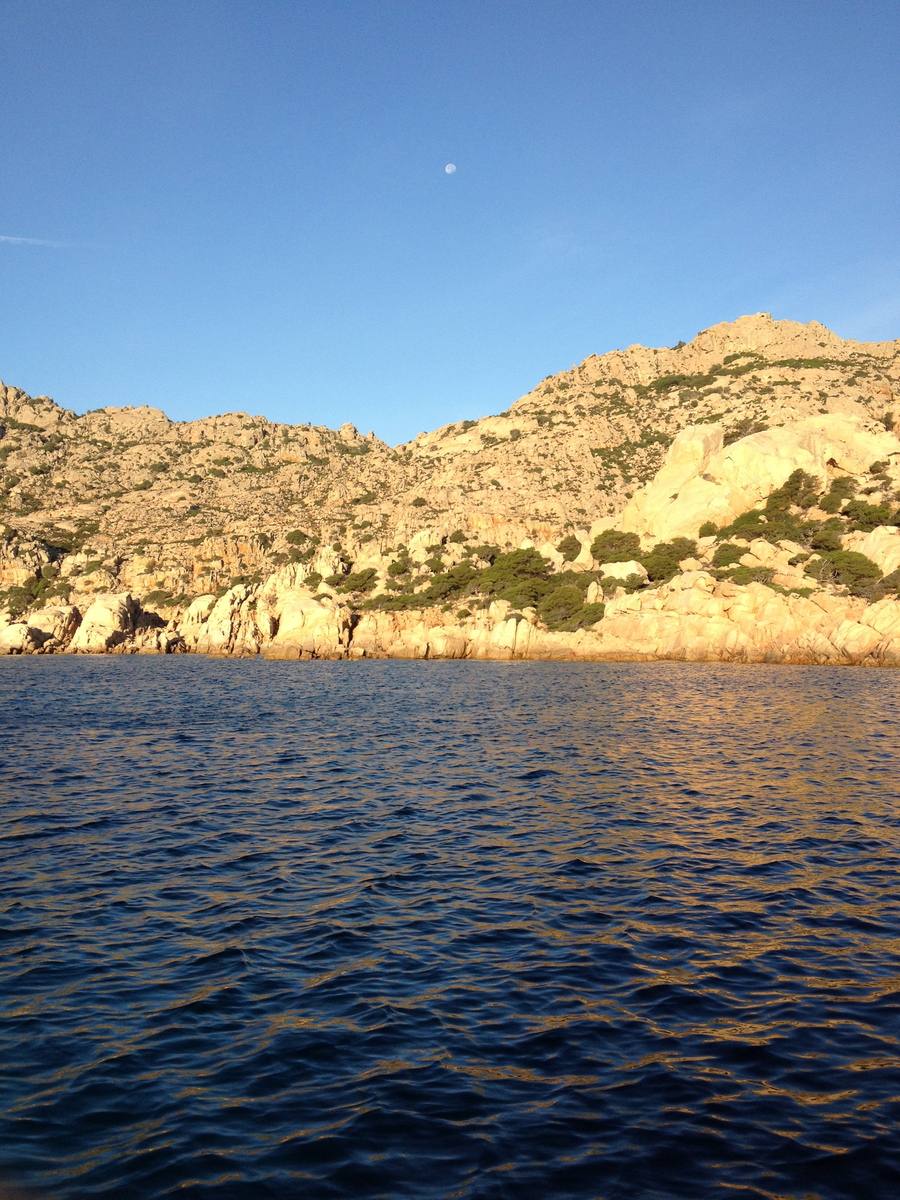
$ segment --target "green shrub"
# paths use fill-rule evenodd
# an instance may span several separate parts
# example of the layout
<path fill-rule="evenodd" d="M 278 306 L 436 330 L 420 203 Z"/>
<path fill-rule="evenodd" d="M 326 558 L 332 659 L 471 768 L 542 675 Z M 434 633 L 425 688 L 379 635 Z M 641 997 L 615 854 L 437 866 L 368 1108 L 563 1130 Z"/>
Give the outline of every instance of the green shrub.
<path fill-rule="evenodd" d="M 510 586 L 497 594 L 498 598 L 506 600 L 515 608 L 520 609 L 536 607 L 548 589 L 548 584 L 539 580 L 525 580 Z"/>
<path fill-rule="evenodd" d="M 768 583 L 774 575 L 771 569 L 763 567 L 756 567 L 738 566 L 727 572 L 727 576 L 736 584 L 744 586 L 754 582 Z"/>
<path fill-rule="evenodd" d="M 362 603 L 361 607 L 368 610 L 399 611 L 428 607 L 421 596 L 414 594 L 403 594 L 389 595 L 383 594 Z"/>
<path fill-rule="evenodd" d="M 639 560 L 647 571 L 650 579 L 654 581 L 666 581 L 678 573 L 680 560 L 696 555 L 697 550 L 696 541 L 684 538 L 677 538 L 667 543 L 658 543 L 649 554 Z"/>
<path fill-rule="evenodd" d="M 770 513 L 783 511 L 794 505 L 803 508 L 808 508 L 816 504 L 818 497 L 818 480 L 801 469 L 796 469 L 788 478 L 782 486 L 771 493 L 765 502 L 765 512 Z"/>
<path fill-rule="evenodd" d="M 376 568 L 367 568 L 353 573 L 345 578 L 339 590 L 343 592 L 367 592 L 373 590 L 377 582 L 378 575 Z"/>
<path fill-rule="evenodd" d="M 841 551 L 840 539 L 843 527 L 840 521 L 836 519 L 824 523 L 808 535 L 808 543 L 811 549 L 822 551 Z"/>
<path fill-rule="evenodd" d="M 635 533 L 626 533 L 611 529 L 607 529 L 598 534 L 591 544 L 590 551 L 593 558 L 600 562 L 626 562 L 639 558 L 641 550 L 639 536 Z"/>
<path fill-rule="evenodd" d="M 325 583 L 332 587 L 336 588 L 340 585 L 344 583 L 345 579 L 344 575 L 340 573 L 335 573 L 325 578 Z"/>
<path fill-rule="evenodd" d="M 56 581 L 57 567 L 44 567 L 42 575 L 30 578 L 20 585 L 15 585 L 0 592 L 0 607 L 6 608 L 13 617 L 20 616 L 29 609 L 42 607 L 48 600 L 67 596 L 70 589 L 66 581 Z"/>
<path fill-rule="evenodd" d="M 571 586 L 555 587 L 541 599 L 537 606 L 539 615 L 551 629 L 571 631 L 591 625 L 603 618 L 605 607 L 602 603 L 584 604 L 584 596 L 579 588 Z"/>
<path fill-rule="evenodd" d="M 710 521 L 705 521 L 700 527 L 697 535 L 701 538 L 717 535 L 718 528 L 714 522 Z"/>
<path fill-rule="evenodd" d="M 411 569 L 411 562 L 408 557 L 404 556 L 389 565 L 387 571 L 388 576 L 393 577 L 409 574 Z"/>
<path fill-rule="evenodd" d="M 414 507 L 425 507 L 428 503 L 426 499 L 420 496 L 418 496 L 411 501 L 411 505 Z"/>
<path fill-rule="evenodd" d="M 743 554 L 746 553 L 746 547 L 740 547 L 733 543 L 726 542 L 717 546 L 712 559 L 712 566 L 715 568 L 723 568 L 738 563 Z"/>
<path fill-rule="evenodd" d="M 563 556 L 563 560 L 567 562 L 574 561 L 581 552 L 582 546 L 580 540 L 573 535 L 569 535 L 556 546 L 556 550 Z"/>
<path fill-rule="evenodd" d="M 319 572 L 313 571 L 308 574 L 304 580 L 305 584 L 311 588 L 316 588 L 322 581 L 322 576 Z"/>
<path fill-rule="evenodd" d="M 856 494 L 857 488 L 856 482 L 851 476 L 840 476 L 833 479 L 829 487 L 828 496 L 837 496 L 841 501 L 852 498 Z M 832 511 L 827 508 L 826 511 Z"/>
<path fill-rule="evenodd" d="M 632 593 L 647 586 L 648 581 L 645 577 L 636 573 L 634 573 L 627 576 L 624 580 L 618 581 L 627 593 Z"/>
<path fill-rule="evenodd" d="M 448 542 L 452 544 L 461 544 L 465 543 L 467 539 L 466 536 L 462 530 L 456 530 L 448 537 Z"/>
<path fill-rule="evenodd" d="M 773 544 L 785 539 L 800 540 L 803 535 L 801 522 L 784 510 L 777 510 L 767 513 L 760 510 L 752 510 L 737 517 L 731 524 L 720 529 L 718 536 L 728 538 L 734 537 L 749 541 L 759 537 Z"/>
<path fill-rule="evenodd" d="M 538 605 L 538 612 L 541 618 L 549 625 L 554 625 L 565 621 L 576 615 L 583 607 L 584 597 L 580 590 L 574 587 L 563 587 L 556 588 L 543 598 Z"/>
<path fill-rule="evenodd" d="M 882 570 L 866 556 L 856 551 L 836 550 L 838 551 L 824 551 L 819 559 L 808 562 L 805 567 L 805 573 L 823 583 L 833 582 L 845 587 L 854 595 L 865 595 L 870 587 L 882 579 Z"/>
<path fill-rule="evenodd" d="M 488 593 L 498 593 L 528 580 L 547 580 L 549 573 L 550 563 L 534 549 L 528 548 L 514 551 L 496 556 L 491 566 L 482 571 L 480 581 L 483 590 Z"/>
<path fill-rule="evenodd" d="M 148 593 L 141 598 L 142 605 L 147 605 L 159 607 L 167 607 L 171 605 L 174 598 L 172 593 L 164 589 L 157 589 Z"/>
<path fill-rule="evenodd" d="M 866 531 L 870 531 L 878 526 L 890 523 L 893 515 L 889 506 L 885 504 L 877 505 L 870 504 L 860 499 L 849 500 L 843 510 L 843 515 L 847 516 L 853 523 L 853 528 Z"/>

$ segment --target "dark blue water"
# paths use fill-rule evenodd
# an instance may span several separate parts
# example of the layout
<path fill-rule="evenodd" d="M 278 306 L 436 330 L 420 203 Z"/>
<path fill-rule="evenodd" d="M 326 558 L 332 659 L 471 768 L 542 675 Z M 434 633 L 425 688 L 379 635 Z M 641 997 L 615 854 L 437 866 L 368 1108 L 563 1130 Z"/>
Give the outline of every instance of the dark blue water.
<path fill-rule="evenodd" d="M 900 938 L 899 671 L 668 664 L 269 663 L 178 658 L 0 659 L 3 752 L 0 857 L 0 1177 L 50 1199 L 407 1197 L 482 1200 L 674 1198 L 862 1200 L 900 1196 Z"/>

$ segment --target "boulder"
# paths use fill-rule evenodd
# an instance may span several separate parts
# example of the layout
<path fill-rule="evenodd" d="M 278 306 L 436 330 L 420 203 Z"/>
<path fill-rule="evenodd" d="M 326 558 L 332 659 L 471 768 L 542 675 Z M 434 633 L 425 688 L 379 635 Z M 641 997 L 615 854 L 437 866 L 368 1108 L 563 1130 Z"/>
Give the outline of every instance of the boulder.
<path fill-rule="evenodd" d="M 0 632 L 0 655 L 32 653 L 38 649 L 46 639 L 44 635 L 32 628 L 25 622 L 14 622 Z"/>
<path fill-rule="evenodd" d="M 636 560 L 631 561 L 602 563 L 599 568 L 602 577 L 624 580 L 633 575 L 637 575 L 645 581 L 648 577 L 648 573 L 642 564 Z"/>
<path fill-rule="evenodd" d="M 251 631 L 250 626 L 255 629 L 249 609 L 251 591 L 244 585 L 235 585 L 216 601 L 196 637 L 196 652 L 214 655 L 225 655 L 255 652 L 256 644 L 251 647 L 248 638 Z"/>
<path fill-rule="evenodd" d="M 780 428 L 756 433 L 724 447 L 722 425 L 692 426 L 678 433 L 656 478 L 633 496 L 620 517 L 620 527 L 645 539 L 666 540 L 679 536 L 695 537 L 701 525 L 710 520 L 720 526 L 760 504 L 798 468 L 808 472 L 824 489 L 831 471 L 855 474 L 866 472 L 873 461 L 900 455 L 900 442 L 892 433 L 871 431 L 859 417 L 830 415 L 802 419 Z"/>
<path fill-rule="evenodd" d="M 70 653 L 104 653 L 124 642 L 134 631 L 135 618 L 138 607 L 130 593 L 97 595 L 86 612 L 68 647 Z"/>
<path fill-rule="evenodd" d="M 77 607 L 69 605 L 48 606 L 30 615 L 27 619 L 30 628 L 41 632 L 48 640 L 61 645 L 68 644 L 81 622 L 81 617 Z"/>
<path fill-rule="evenodd" d="M 322 658 L 333 659 L 346 657 L 350 624 L 349 610 L 341 603 L 327 599 L 318 601 L 306 592 L 297 592 L 282 595 L 277 623 L 277 631 L 265 649 L 266 658 Z"/>

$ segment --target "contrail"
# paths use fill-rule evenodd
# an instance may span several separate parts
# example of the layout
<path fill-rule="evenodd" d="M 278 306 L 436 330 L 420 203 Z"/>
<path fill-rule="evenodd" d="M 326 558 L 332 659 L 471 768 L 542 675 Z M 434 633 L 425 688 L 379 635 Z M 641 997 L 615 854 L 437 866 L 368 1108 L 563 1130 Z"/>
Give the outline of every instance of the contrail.
<path fill-rule="evenodd" d="M 0 242 L 4 243 L 41 246 L 47 247 L 60 248 L 70 245 L 70 243 L 58 242 L 32 238 L 0 235 Z"/>

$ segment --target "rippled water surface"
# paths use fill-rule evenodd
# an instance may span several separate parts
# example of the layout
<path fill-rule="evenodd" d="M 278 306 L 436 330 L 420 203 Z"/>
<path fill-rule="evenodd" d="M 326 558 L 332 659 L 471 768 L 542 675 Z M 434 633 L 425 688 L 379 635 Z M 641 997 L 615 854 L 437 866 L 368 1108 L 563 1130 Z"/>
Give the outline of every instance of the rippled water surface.
<path fill-rule="evenodd" d="M 900 1196 L 900 863 L 898 714 L 900 671 L 669 664 L 275 663 L 176 658 L 0 658 L 3 746 L 0 828 L 0 1176 L 50 1199 L 407 1197 L 483 1200 L 779 1197 L 866 1200 Z"/>

